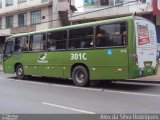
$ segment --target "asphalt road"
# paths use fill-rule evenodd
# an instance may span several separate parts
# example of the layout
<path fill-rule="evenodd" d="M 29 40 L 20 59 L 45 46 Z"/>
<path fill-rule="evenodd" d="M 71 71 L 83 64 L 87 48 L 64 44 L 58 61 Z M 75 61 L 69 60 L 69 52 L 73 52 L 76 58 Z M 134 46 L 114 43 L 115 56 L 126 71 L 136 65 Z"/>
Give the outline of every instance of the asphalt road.
<path fill-rule="evenodd" d="M 12 75 L 4 74 L 0 71 L 0 113 L 7 113 L 42 114 L 73 114 L 71 113 L 78 114 L 94 114 L 101 113 L 99 114 L 114 113 L 160 113 L 160 84 L 144 83 L 120 82 L 115 82 L 111 84 L 104 84 L 83 88 L 85 87 L 77 87 L 73 85 L 72 81 L 68 80 L 55 79 L 47 78 L 38 78 L 34 77 L 29 80 L 18 80 Z"/>

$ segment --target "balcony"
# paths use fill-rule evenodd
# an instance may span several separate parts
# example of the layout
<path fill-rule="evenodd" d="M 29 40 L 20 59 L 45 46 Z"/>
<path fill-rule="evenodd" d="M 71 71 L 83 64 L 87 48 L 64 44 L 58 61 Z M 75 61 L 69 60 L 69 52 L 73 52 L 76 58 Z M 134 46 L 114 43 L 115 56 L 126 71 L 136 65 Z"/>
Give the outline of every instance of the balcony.
<path fill-rule="evenodd" d="M 77 12 L 70 14 L 69 19 L 69 20 L 73 22 L 73 21 L 86 20 L 94 19 L 95 20 L 102 18 L 107 18 L 112 17 L 123 16 L 132 14 L 136 12 L 137 14 L 150 13 L 153 11 L 152 4 L 153 3 L 144 3 L 138 2 L 134 2 L 132 3 L 126 4 L 122 4 L 115 6 L 98 7 L 84 8 L 84 12 Z"/>
<path fill-rule="evenodd" d="M 31 25 L 29 26 L 19 27 L 11 28 L 11 34 L 24 33 L 36 31 L 36 25 Z"/>

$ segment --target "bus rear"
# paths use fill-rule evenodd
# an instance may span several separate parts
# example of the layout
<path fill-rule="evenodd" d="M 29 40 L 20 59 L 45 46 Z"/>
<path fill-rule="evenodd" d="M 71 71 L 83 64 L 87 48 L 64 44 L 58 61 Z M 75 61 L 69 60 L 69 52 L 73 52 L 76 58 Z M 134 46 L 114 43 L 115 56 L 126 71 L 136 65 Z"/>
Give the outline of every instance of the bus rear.
<path fill-rule="evenodd" d="M 138 68 L 138 72 L 137 73 L 139 77 L 143 76 L 147 76 L 156 74 L 157 70 L 157 41 L 155 25 L 149 21 L 145 19 L 139 18 L 137 17 L 135 20 L 135 24 L 136 42 L 136 55 L 135 53 L 136 60 L 136 64 Z"/>

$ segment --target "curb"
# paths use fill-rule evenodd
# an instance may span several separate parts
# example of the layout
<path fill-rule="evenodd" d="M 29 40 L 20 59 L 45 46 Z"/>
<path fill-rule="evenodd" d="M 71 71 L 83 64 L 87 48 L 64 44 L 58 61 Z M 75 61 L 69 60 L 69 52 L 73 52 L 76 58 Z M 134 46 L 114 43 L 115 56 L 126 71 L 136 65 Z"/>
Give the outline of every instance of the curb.
<path fill-rule="evenodd" d="M 160 80 L 153 80 L 155 81 L 149 80 L 120 80 L 120 82 L 127 82 L 140 83 L 154 83 L 152 84 L 156 83 L 160 84 Z"/>

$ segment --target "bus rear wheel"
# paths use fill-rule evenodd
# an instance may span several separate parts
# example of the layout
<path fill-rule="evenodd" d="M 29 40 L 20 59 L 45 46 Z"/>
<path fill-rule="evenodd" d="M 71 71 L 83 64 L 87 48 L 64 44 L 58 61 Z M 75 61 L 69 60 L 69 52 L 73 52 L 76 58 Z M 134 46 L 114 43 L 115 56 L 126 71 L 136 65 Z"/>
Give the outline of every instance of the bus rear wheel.
<path fill-rule="evenodd" d="M 19 79 L 24 79 L 24 70 L 22 65 L 20 64 L 16 66 L 16 77 Z"/>
<path fill-rule="evenodd" d="M 72 74 L 72 78 L 75 85 L 83 87 L 88 85 L 89 83 L 89 79 L 88 72 L 84 66 L 76 66 L 73 70 Z"/>

